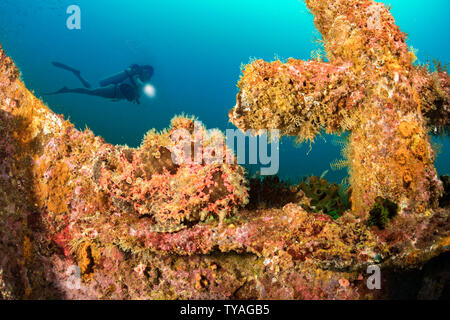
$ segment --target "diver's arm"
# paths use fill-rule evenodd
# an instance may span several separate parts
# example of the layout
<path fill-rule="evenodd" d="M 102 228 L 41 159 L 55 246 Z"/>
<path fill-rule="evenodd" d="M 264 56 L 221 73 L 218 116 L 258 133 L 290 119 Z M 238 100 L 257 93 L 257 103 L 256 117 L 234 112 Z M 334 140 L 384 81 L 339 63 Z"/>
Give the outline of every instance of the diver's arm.
<path fill-rule="evenodd" d="M 137 95 L 135 100 L 137 104 L 140 104 L 140 97 L 145 84 L 142 81 L 138 75 L 134 75 L 133 78 L 134 81 L 137 87 Z"/>
<path fill-rule="evenodd" d="M 139 76 L 140 75 L 134 75 L 133 78 L 134 81 L 139 88 L 143 88 L 145 84 L 142 81 Z"/>

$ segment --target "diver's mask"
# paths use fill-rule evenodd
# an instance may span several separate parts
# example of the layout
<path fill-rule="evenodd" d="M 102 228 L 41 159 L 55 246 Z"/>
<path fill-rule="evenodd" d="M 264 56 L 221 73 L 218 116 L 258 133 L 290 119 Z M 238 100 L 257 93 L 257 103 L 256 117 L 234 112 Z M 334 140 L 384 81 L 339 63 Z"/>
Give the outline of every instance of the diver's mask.
<path fill-rule="evenodd" d="M 149 81 L 151 78 L 154 72 L 154 70 L 152 66 L 148 65 L 140 66 L 136 64 L 134 64 L 130 66 L 130 70 L 132 75 L 138 75 L 141 81 L 144 82 Z"/>
<path fill-rule="evenodd" d="M 144 65 L 143 67 L 142 65 L 140 77 L 141 81 L 145 82 L 150 80 L 153 75 L 154 71 L 153 67 L 148 65 Z"/>

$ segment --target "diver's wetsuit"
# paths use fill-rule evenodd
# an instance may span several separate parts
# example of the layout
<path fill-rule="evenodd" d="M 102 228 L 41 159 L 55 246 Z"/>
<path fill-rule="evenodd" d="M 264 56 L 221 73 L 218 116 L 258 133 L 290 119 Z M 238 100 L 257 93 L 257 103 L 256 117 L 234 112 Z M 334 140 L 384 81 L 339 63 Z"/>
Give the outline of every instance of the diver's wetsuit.
<path fill-rule="evenodd" d="M 48 94 L 76 93 L 112 99 L 116 101 L 121 100 L 126 100 L 140 104 L 140 98 L 142 94 L 142 89 L 144 85 L 143 79 L 149 81 L 153 73 L 153 68 L 149 66 L 145 66 L 147 74 L 143 77 L 143 72 L 138 72 L 140 66 L 134 65 L 120 74 L 118 76 L 117 82 L 114 82 L 114 76 L 112 81 L 101 81 L 102 87 L 91 89 L 89 84 L 85 80 L 81 78 L 79 71 L 60 63 L 52 63 L 56 66 L 72 72 L 78 77 L 87 88 L 80 88 L 70 89 L 65 87 L 55 92 Z"/>
<path fill-rule="evenodd" d="M 142 86 L 136 83 L 141 80 L 136 79 L 134 83 L 131 82 L 132 76 L 130 79 L 126 80 L 119 84 L 112 84 L 108 86 L 94 89 L 82 88 L 78 88 L 70 89 L 65 87 L 58 91 L 52 94 L 67 93 L 76 93 L 107 98 L 115 100 L 123 100 L 125 99 L 131 102 L 134 101 L 137 103 L 140 103 L 139 99 L 142 94 L 143 83 Z"/>

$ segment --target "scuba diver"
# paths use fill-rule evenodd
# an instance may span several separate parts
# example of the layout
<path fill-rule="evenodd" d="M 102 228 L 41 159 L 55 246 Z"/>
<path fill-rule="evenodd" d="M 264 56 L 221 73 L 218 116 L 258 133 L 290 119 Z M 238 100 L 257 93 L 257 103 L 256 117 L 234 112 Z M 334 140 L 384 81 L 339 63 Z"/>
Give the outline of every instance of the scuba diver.
<path fill-rule="evenodd" d="M 81 77 L 80 71 L 59 62 L 51 62 L 54 66 L 68 71 L 74 74 L 86 88 L 79 88 L 71 89 L 64 87 L 55 92 L 49 93 L 47 95 L 61 94 L 66 93 L 75 93 L 108 98 L 117 101 L 126 99 L 130 102 L 140 104 L 140 98 L 146 82 L 150 81 L 154 71 L 152 66 L 146 65 L 140 65 L 134 64 L 125 70 L 119 73 L 100 81 L 100 87 L 92 89 L 90 84 L 86 80 Z"/>

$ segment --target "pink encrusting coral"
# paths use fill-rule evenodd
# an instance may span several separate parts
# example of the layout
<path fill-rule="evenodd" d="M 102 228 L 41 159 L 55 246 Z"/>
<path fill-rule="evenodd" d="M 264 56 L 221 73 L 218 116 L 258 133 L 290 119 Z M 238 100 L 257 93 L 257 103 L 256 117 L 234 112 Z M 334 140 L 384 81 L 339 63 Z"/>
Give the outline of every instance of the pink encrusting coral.
<path fill-rule="evenodd" d="M 194 120 L 180 117 L 176 117 L 172 121 L 171 129 L 159 134 L 153 131 L 147 134 L 141 147 L 136 151 L 125 147 L 105 149 L 105 152 L 100 151 L 93 167 L 92 177 L 98 185 L 100 192 L 110 196 L 114 204 L 118 206 L 119 210 L 125 210 L 129 213 L 134 211 L 138 216 L 153 218 L 158 225 L 164 228 L 164 224 L 176 226 L 184 222 L 205 220 L 211 215 L 222 219 L 228 216 L 240 206 L 245 205 L 247 200 L 247 191 L 244 183 L 243 170 L 240 166 L 227 164 L 226 159 L 234 157 L 230 151 L 225 149 L 222 158 L 215 162 L 206 161 L 203 151 L 211 146 L 215 146 L 215 142 L 203 126 L 197 124 L 196 131 L 201 132 L 202 140 L 196 140 L 193 132 L 192 141 L 184 142 L 191 151 L 191 144 L 195 144 L 202 153 L 202 161 L 196 161 L 185 155 L 174 163 L 173 157 L 175 148 L 180 148 L 180 142 L 173 138 L 176 130 L 194 127 Z M 220 135 L 219 139 L 223 141 L 224 137 Z"/>
<path fill-rule="evenodd" d="M 145 229 L 149 231 L 172 232 L 185 228 L 187 223 L 195 223 L 211 217 L 221 221 L 233 213 L 247 202 L 247 192 L 241 167 L 224 161 L 195 163 L 186 159 L 178 164 L 174 163 L 171 156 L 177 142 L 171 139 L 172 132 L 179 129 L 180 124 L 193 126 L 193 120 L 186 118 L 174 118 L 171 129 L 160 133 L 152 131 L 148 133 L 139 149 L 110 145 L 95 137 L 88 131 L 81 133 L 69 126 L 60 137 L 51 137 L 43 147 L 41 156 L 35 154 L 34 177 L 37 184 L 34 188 L 37 206 L 45 212 L 44 221 L 66 253 L 69 246 L 74 251 L 74 243 L 82 243 L 93 239 L 102 240 L 104 234 L 108 243 L 119 243 L 133 237 L 132 228 L 126 226 L 136 220 L 145 222 L 138 231 Z M 199 127 L 205 138 L 200 146 L 201 150 L 213 143 L 203 127 Z M 108 227 L 113 231 L 102 234 L 98 228 Z M 231 157 L 230 150 L 225 150 L 224 156 Z"/>
<path fill-rule="evenodd" d="M 232 120 L 241 128 L 280 128 L 286 133 L 312 139 L 321 127 L 333 131 L 343 127 L 352 130 L 349 155 L 354 186 L 351 199 L 355 210 L 340 211 L 336 220 L 318 210 L 300 187 L 282 185 L 277 179 L 267 179 L 252 193 L 266 202 L 250 201 L 243 168 L 236 164 L 233 153 L 223 145 L 223 134 L 217 130 L 208 130 L 195 119 L 182 116 L 173 118 L 168 129 L 162 132 L 148 131 L 139 148 L 110 145 L 87 129 L 83 132 L 50 110 L 25 87 L 12 60 L 0 49 L 0 299 L 51 298 L 80 299 L 346 299 L 386 298 L 395 293 L 395 280 L 405 270 L 422 268 L 431 259 L 440 259 L 450 246 L 449 208 L 434 208 L 441 187 L 436 179 L 425 124 L 446 128 L 448 121 L 448 77 L 441 72 L 432 74 L 410 65 L 402 36 L 386 8 L 371 1 L 317 1 L 306 2 L 316 16 L 316 23 L 326 37 L 326 47 L 334 63 L 289 61 L 285 64 L 256 61 L 246 69 Z M 402 212 L 382 229 L 365 223 L 374 196 L 383 196 L 399 203 Z M 366 285 L 368 265 L 377 264 L 383 271 L 382 290 L 371 290 Z M 385 29 L 387 40 L 379 31 L 365 28 L 379 23 L 369 15 L 381 13 L 381 26 Z M 439 280 L 430 272 L 424 284 Z M 381 60 L 385 61 L 378 67 L 368 62 Z"/>
<path fill-rule="evenodd" d="M 434 208 L 443 189 L 434 168 L 434 154 L 429 141 L 428 130 L 446 131 L 450 123 L 450 79 L 447 73 L 439 69 L 432 73 L 424 67 L 416 67 L 411 62 L 416 58 L 405 43 L 406 35 L 400 31 L 389 10 L 383 4 L 368 0 L 313 0 L 305 2 L 313 14 L 315 24 L 322 35 L 328 62 L 314 61 L 302 61 L 291 58 L 284 64 L 280 61 L 268 62 L 257 60 L 245 66 L 240 80 L 236 106 L 230 112 L 230 121 L 242 130 L 267 128 L 280 129 L 283 134 L 296 136 L 299 141 L 312 140 L 323 130 L 329 133 L 351 132 L 346 152 L 350 171 L 350 180 L 353 190 L 353 210 L 366 217 L 377 196 L 390 199 L 400 205 L 402 213 L 422 215 L 429 208 Z"/>

